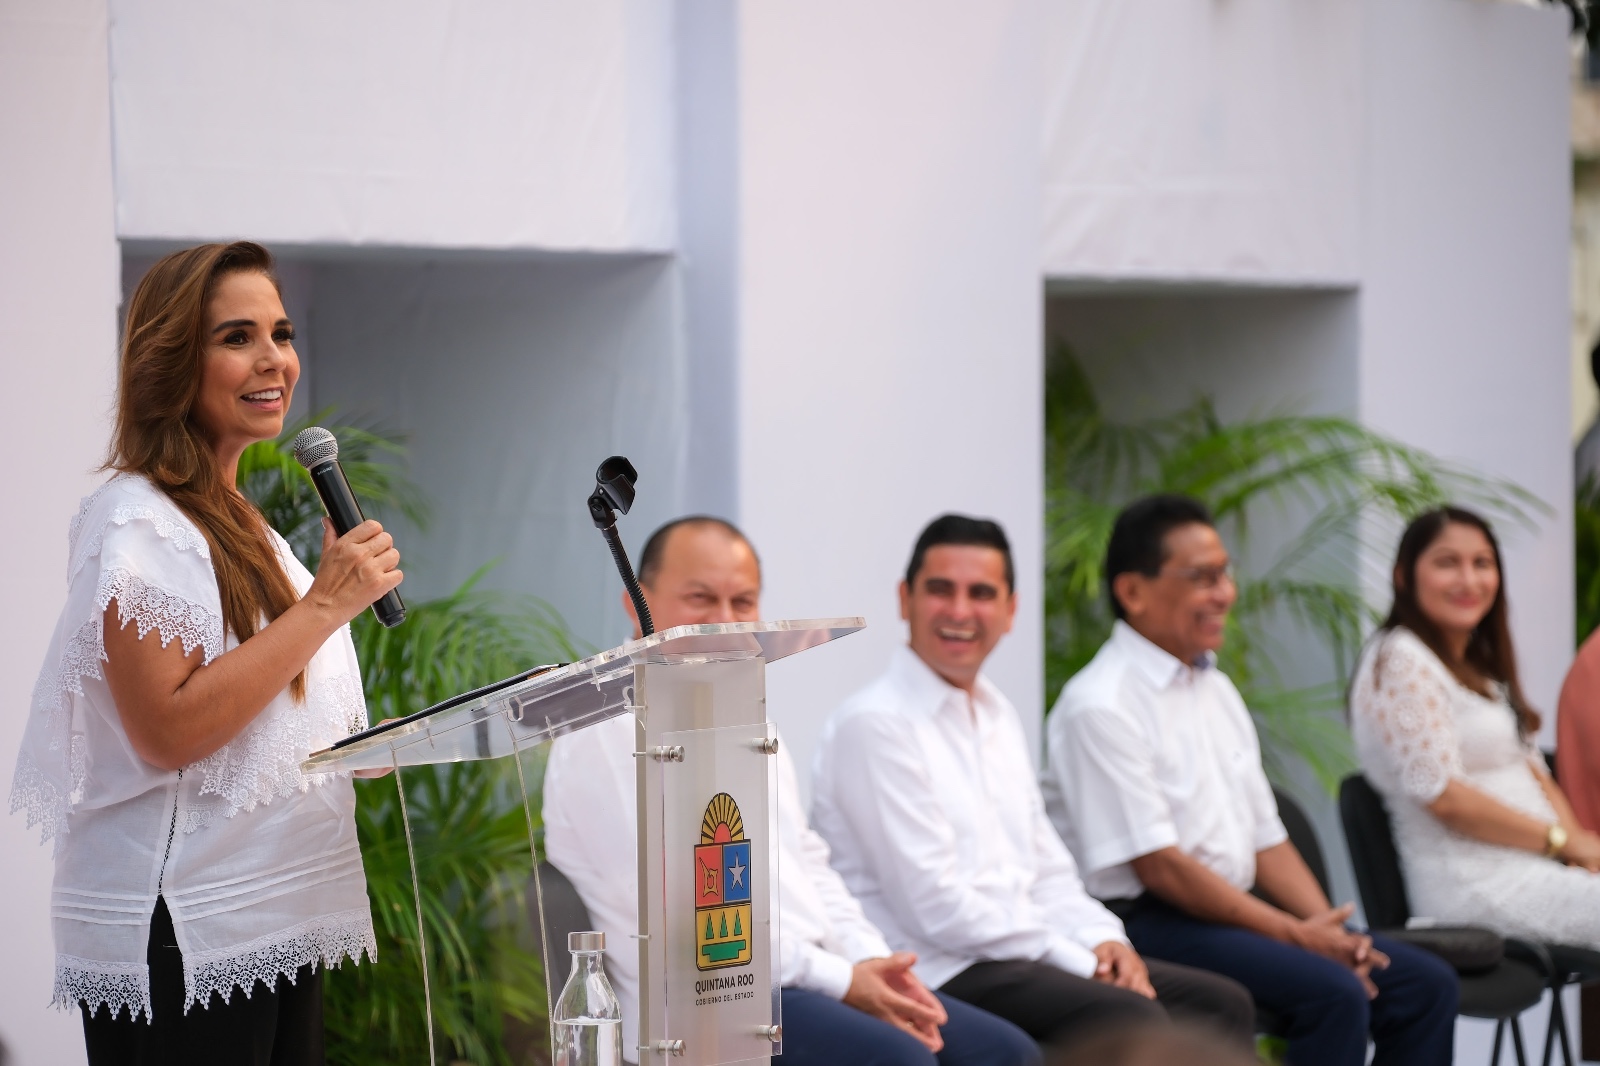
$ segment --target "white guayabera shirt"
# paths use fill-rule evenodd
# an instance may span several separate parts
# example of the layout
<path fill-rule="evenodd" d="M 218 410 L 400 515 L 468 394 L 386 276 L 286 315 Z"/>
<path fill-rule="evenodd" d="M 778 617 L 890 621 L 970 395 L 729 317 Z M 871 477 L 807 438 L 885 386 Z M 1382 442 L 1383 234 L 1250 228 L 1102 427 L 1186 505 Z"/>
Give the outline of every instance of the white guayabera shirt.
<path fill-rule="evenodd" d="M 1050 818 L 1081 864 L 1089 890 L 1101 899 L 1132 899 L 1145 891 L 1131 863 L 1135 858 L 1174 846 L 1244 892 L 1256 882 L 1256 854 L 1288 840 L 1263 766 L 1257 733 L 1242 697 L 1209 653 L 1194 664 L 1185 664 L 1119 620 L 1110 637 L 1089 664 L 1066 684 L 1046 724 L 1048 767 L 1043 788 Z"/>
<path fill-rule="evenodd" d="M 328 965 L 376 951 L 354 821 L 354 791 L 347 774 L 302 775 L 298 765 L 310 753 L 367 725 L 358 665 L 347 627 L 328 640 L 308 664 L 305 703 L 295 705 L 286 687 L 237 737 L 211 755 L 178 771 L 163 771 L 139 759 L 128 739 L 104 676 L 103 612 L 115 598 L 122 625 L 136 625 L 141 637 L 201 650 L 207 664 L 239 643 L 225 628 L 208 542 L 171 500 L 143 478 L 120 474 L 84 500 L 69 532 L 68 595 L 36 686 L 11 793 L 11 804 L 56 845 L 51 914 L 57 950 L 54 1004 L 68 1010 L 82 1003 L 151 1016 L 150 986 L 146 955 L 151 917 L 158 894 L 166 898 L 183 958 L 187 1007 L 288 974 L 309 963 Z M 313 579 L 274 532 L 279 557 L 301 596 Z"/>
<path fill-rule="evenodd" d="M 918 953 L 917 976 L 935 989 L 982 960 L 1038 960 L 1079 976 L 1092 976 L 1098 963 L 1093 948 L 1110 940 L 1127 943 L 1122 922 L 1086 893 L 1073 859 L 1047 820 L 1031 756 L 1015 709 L 992 683 L 980 675 L 971 696 L 946 682 L 907 647 L 899 647 L 886 674 L 848 699 L 828 720 L 813 761 L 813 823 L 833 850 L 834 866 L 892 947 Z"/>

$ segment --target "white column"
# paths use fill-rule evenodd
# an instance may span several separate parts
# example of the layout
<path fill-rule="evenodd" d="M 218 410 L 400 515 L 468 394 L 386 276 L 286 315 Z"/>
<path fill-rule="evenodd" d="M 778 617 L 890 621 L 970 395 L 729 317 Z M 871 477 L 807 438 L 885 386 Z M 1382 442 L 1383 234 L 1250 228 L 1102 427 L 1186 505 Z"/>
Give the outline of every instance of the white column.
<path fill-rule="evenodd" d="M 845 696 L 883 670 L 892 647 L 905 641 L 895 590 L 919 530 L 942 511 L 959 511 L 999 519 L 1014 543 L 1021 601 L 1016 629 L 991 660 L 991 674 L 1017 705 L 1033 738 L 1041 723 L 1042 289 L 1039 266 L 1040 44 L 1044 10 L 1035 0 L 877 2 L 763 0 L 741 7 L 738 482 L 740 515 L 763 558 L 767 617 L 865 614 L 870 629 L 812 654 L 798 667 L 776 666 L 768 683 L 772 712 L 804 766 L 823 719 Z"/>
<path fill-rule="evenodd" d="M 1373 427 L 1494 476 L 1512 479 L 1552 505 L 1535 530 L 1504 528 L 1502 534 L 1514 632 L 1527 694 L 1553 727 L 1556 695 L 1573 651 L 1572 455 L 1570 433 L 1568 241 L 1570 184 L 1567 18 L 1564 10 L 1448 0 L 1372 0 L 1367 9 L 1367 147 L 1359 386 L 1361 418 Z"/>
<path fill-rule="evenodd" d="M 7 792 L 36 677 L 65 594 L 66 524 L 97 477 L 91 473 L 105 451 L 114 377 L 119 258 L 114 229 L 105 0 L 0 0 L 0 144 L 5 144 L 0 180 L 0 348 L 8 374 L 10 451 L 5 523 L 7 607 L 0 615 L 0 770 Z M 5 962 L 0 968 L 0 1037 L 19 1066 L 84 1062 L 81 1025 L 76 1014 L 49 1011 L 54 969 L 49 916 L 51 853 L 18 814 L 0 820 L 0 916 Z"/>

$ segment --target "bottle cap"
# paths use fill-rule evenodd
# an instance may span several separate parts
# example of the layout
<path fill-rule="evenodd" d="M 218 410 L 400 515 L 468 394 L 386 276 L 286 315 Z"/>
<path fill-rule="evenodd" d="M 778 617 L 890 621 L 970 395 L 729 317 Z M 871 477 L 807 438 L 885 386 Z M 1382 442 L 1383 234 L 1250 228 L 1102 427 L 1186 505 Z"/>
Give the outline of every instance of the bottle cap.
<path fill-rule="evenodd" d="M 605 936 L 603 932 L 593 931 L 569 932 L 569 951 L 578 952 L 590 952 L 603 951 L 605 947 Z"/>

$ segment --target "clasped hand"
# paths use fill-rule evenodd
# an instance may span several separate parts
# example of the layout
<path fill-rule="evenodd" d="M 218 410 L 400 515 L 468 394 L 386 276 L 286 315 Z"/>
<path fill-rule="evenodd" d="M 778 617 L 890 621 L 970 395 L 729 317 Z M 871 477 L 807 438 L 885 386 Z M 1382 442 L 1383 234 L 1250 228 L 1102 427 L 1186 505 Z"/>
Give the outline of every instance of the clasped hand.
<path fill-rule="evenodd" d="M 1344 924 L 1353 914 L 1354 904 L 1347 903 L 1299 922 L 1295 939 L 1298 946 L 1347 966 L 1358 976 L 1370 1000 L 1378 995 L 1378 989 L 1371 979 L 1372 971 L 1387 968 L 1390 960 L 1384 953 L 1373 947 L 1370 935 L 1349 930 Z"/>
<path fill-rule="evenodd" d="M 1105 941 L 1093 949 L 1098 964 L 1093 975 L 1094 980 L 1130 990 L 1150 999 L 1156 998 L 1156 993 L 1149 980 L 1147 966 L 1133 948 L 1120 941 Z"/>
<path fill-rule="evenodd" d="M 1571 827 L 1568 840 L 1561 850 L 1559 856 L 1560 860 L 1568 865 L 1582 868 L 1591 873 L 1600 872 L 1600 835 L 1580 827 Z"/>
<path fill-rule="evenodd" d="M 917 958 L 912 952 L 897 952 L 889 956 L 865 960 L 853 966 L 851 984 L 844 997 L 845 1003 L 908 1033 L 935 1053 L 944 1047 L 939 1029 L 949 1018 L 938 998 L 910 971 Z"/>

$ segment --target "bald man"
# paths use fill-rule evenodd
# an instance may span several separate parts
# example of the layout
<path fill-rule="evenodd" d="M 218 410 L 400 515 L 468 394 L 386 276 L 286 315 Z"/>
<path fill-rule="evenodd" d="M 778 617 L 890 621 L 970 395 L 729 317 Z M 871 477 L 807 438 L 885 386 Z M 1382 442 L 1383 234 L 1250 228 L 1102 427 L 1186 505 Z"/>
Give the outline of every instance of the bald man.
<path fill-rule="evenodd" d="M 892 952 L 830 866 L 827 847 L 804 819 L 793 762 L 782 744 L 775 762 L 779 791 L 781 954 L 774 976 L 781 982 L 785 1066 L 847 1062 L 888 1066 L 1036 1066 L 1039 1049 L 1021 1029 L 979 1009 L 928 990 L 912 973 L 915 955 Z M 637 1059 L 638 961 L 630 936 L 638 931 L 634 722 L 626 714 L 554 742 L 543 787 L 548 859 L 571 880 L 609 943 L 629 947 L 607 954 L 606 965 L 622 1007 L 625 1056 Z M 753 547 L 733 525 L 716 518 L 692 517 L 669 523 L 650 537 L 640 557 L 639 580 L 658 632 L 682 625 L 758 621 L 762 573 Z M 631 601 L 623 602 L 639 633 Z"/>

